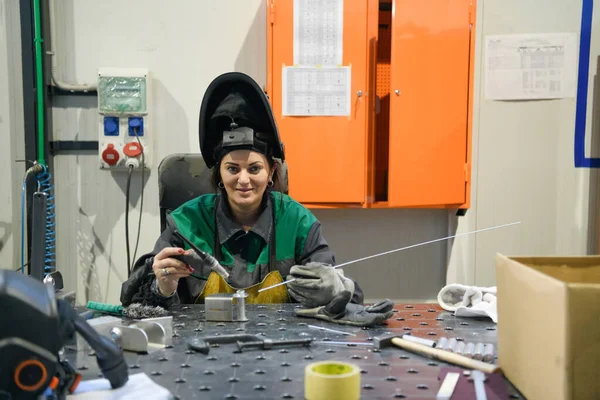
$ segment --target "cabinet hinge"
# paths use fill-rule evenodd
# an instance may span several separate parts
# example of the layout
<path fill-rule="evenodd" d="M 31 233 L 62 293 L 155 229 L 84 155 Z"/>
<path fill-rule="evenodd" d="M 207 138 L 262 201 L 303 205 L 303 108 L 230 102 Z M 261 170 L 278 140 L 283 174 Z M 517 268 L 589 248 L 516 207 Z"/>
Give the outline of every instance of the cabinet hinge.
<path fill-rule="evenodd" d="M 274 25 L 275 21 L 275 0 L 270 0 L 269 3 L 269 17 L 271 25 Z"/>
<path fill-rule="evenodd" d="M 473 2 L 470 2 L 468 10 L 468 21 L 471 26 L 475 24 L 476 16 L 476 11 L 474 5 L 473 7 Z"/>

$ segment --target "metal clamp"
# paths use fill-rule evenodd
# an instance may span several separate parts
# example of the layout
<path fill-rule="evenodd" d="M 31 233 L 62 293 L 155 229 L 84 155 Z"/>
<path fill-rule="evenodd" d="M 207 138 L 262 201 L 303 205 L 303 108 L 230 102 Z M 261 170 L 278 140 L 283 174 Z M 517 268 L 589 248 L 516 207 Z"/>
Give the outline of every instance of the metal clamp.
<path fill-rule="evenodd" d="M 216 321 L 243 322 L 248 321 L 245 310 L 245 299 L 249 295 L 243 290 L 237 290 L 237 292 L 232 294 L 226 294 L 222 293 L 209 295 L 205 297 L 205 319 L 208 321 Z"/>

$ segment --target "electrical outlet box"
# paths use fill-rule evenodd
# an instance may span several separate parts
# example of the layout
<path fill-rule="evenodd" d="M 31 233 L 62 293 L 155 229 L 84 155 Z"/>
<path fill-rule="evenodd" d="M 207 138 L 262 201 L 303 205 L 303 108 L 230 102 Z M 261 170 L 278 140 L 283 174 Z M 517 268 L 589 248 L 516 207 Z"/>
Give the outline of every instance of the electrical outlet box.
<path fill-rule="evenodd" d="M 98 116 L 99 138 L 99 164 L 101 169 L 126 171 L 132 166 L 137 170 L 144 168 L 149 169 L 152 164 L 152 152 L 151 141 L 153 137 L 151 115 L 151 83 L 149 70 L 141 68 L 99 68 L 98 73 Z"/>

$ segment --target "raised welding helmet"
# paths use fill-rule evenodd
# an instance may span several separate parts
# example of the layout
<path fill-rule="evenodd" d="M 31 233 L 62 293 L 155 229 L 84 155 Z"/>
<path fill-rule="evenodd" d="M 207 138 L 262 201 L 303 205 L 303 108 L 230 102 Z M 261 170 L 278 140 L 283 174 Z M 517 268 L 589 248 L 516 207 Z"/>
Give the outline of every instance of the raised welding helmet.
<path fill-rule="evenodd" d="M 233 150 L 244 149 L 256 151 L 279 160 L 283 164 L 285 160 L 284 151 L 272 110 L 266 95 L 256 82 L 248 75 L 238 72 L 228 72 L 219 76 L 210 83 L 204 95 L 200 111 L 199 124 L 199 137 L 202 156 L 208 168 L 214 167 L 224 155 Z"/>

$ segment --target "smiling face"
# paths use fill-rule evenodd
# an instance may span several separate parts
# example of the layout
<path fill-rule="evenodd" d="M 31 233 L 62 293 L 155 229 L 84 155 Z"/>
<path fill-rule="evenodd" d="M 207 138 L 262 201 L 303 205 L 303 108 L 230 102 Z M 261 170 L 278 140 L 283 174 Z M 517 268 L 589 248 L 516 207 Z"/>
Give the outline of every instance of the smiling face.
<path fill-rule="evenodd" d="M 222 182 L 232 208 L 237 208 L 246 212 L 256 210 L 260 207 L 263 195 L 272 176 L 272 172 L 267 159 L 263 154 L 249 150 L 235 150 L 226 154 L 222 159 L 220 165 L 220 174 Z"/>

